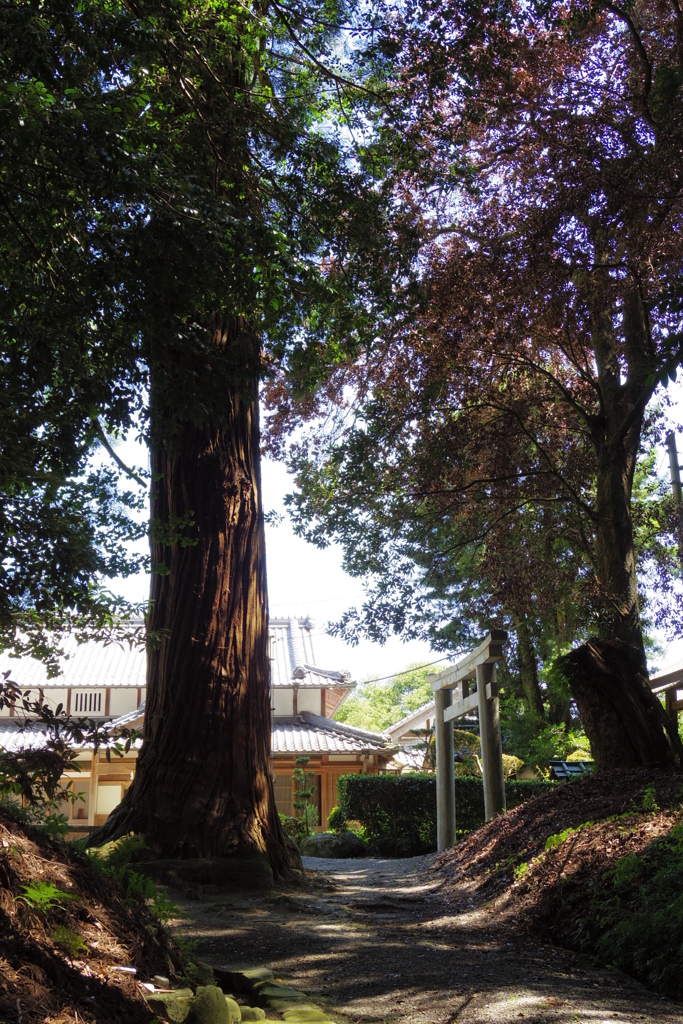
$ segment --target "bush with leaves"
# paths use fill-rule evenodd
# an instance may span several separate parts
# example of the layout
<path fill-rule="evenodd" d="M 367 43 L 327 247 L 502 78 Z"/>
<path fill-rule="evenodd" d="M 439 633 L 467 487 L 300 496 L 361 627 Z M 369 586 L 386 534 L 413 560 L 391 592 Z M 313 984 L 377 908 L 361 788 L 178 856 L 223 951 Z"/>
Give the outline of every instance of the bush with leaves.
<path fill-rule="evenodd" d="M 327 823 L 329 831 L 336 833 L 342 833 L 349 830 L 349 824 L 344 814 L 339 805 L 335 805 L 329 815 Z"/>
<path fill-rule="evenodd" d="M 435 850 L 437 829 L 436 808 L 436 776 L 416 773 L 402 776 L 384 775 L 369 776 L 347 775 L 338 780 L 339 809 L 346 819 L 358 820 L 362 827 L 372 853 L 388 856 L 415 856 Z M 485 820 L 482 778 L 455 778 L 456 822 L 458 834 L 467 833 L 483 825 Z M 507 781 L 506 786 L 507 808 L 517 806 L 552 784 L 541 781 Z"/>
<path fill-rule="evenodd" d="M 307 829 L 305 819 L 298 817 L 287 816 L 283 814 L 279 814 L 279 819 L 285 835 L 294 841 L 297 845 L 310 833 Z"/>

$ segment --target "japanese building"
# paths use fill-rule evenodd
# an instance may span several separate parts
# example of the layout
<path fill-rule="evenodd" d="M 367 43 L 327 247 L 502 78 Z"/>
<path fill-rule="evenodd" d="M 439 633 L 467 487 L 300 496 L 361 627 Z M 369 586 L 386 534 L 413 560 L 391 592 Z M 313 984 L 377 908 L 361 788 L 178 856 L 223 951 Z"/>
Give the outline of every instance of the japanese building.
<path fill-rule="evenodd" d="M 313 644 L 314 625 L 309 618 L 277 618 L 270 621 L 272 737 L 271 747 L 277 809 L 288 816 L 293 814 L 293 774 L 297 757 L 309 757 L 306 771 L 314 774 L 318 827 L 324 827 L 336 799 L 337 778 L 346 773 L 376 773 L 388 764 L 396 748 L 386 736 L 334 722 L 332 716 L 356 685 L 347 672 L 321 667 L 316 662 Z M 49 680 L 44 664 L 31 658 L 14 659 L 0 654 L 0 673 L 10 670 L 13 683 L 40 696 L 55 710 L 60 703 L 67 715 L 107 721 L 112 733 L 122 727 L 143 729 L 146 688 L 146 659 L 144 647 L 90 642 L 80 645 L 68 638 L 63 645 L 66 657 L 60 661 L 61 675 Z M 124 759 L 85 750 L 79 751 L 80 772 L 70 773 L 74 790 L 81 798 L 68 809 L 75 833 L 103 823 L 133 781 L 140 740 Z M 21 733 L 19 711 L 13 708 L 0 710 L 0 747 L 17 750 L 26 747 L 40 747 L 45 741 L 45 729 L 37 724 Z"/>

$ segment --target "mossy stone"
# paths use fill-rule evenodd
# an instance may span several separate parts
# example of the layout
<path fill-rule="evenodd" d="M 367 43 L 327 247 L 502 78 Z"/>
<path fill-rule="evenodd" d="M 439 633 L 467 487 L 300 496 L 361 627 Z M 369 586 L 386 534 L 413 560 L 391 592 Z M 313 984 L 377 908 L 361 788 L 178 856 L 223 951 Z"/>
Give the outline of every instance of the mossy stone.
<path fill-rule="evenodd" d="M 281 1014 L 288 1010 L 297 1009 L 305 997 L 301 997 L 300 999 L 282 998 L 273 997 L 263 1001 L 267 1009 Z"/>
<path fill-rule="evenodd" d="M 241 1018 L 242 1022 L 246 1022 L 263 1021 L 265 1018 L 265 1011 L 259 1007 L 240 1006 L 241 1014 Z"/>
<path fill-rule="evenodd" d="M 216 980 L 214 975 L 214 971 L 212 966 L 204 962 L 196 960 L 194 963 L 195 970 L 191 973 L 198 985 L 205 986 L 214 985 Z"/>
<path fill-rule="evenodd" d="M 301 1006 L 294 1009 L 284 1011 L 282 1015 L 286 1021 L 325 1021 L 329 1019 L 329 1015 L 324 1011 L 316 1006 Z"/>
<path fill-rule="evenodd" d="M 287 1018 L 288 1024 L 336 1024 L 327 1014 L 322 1014 L 319 1018 L 313 1018 L 306 1016 L 301 1016 L 295 1015 Z"/>
<path fill-rule="evenodd" d="M 144 994 L 148 1004 L 153 1012 L 173 1024 L 182 1024 L 187 1018 L 194 996 L 190 987 L 177 990 L 173 990 Z"/>
<path fill-rule="evenodd" d="M 304 993 L 284 985 L 280 985 L 276 983 L 269 984 L 260 984 L 255 987 L 260 1001 L 265 1001 L 274 998 L 296 1000 L 307 1000 L 308 996 Z"/>
<path fill-rule="evenodd" d="M 230 1009 L 223 992 L 216 986 L 199 986 L 186 1018 L 186 1024 L 232 1024 Z"/>
<path fill-rule="evenodd" d="M 231 1013 L 231 1017 L 234 1022 L 240 1022 L 242 1019 L 242 1010 L 238 1003 L 229 995 L 225 994 L 225 998 Z"/>
<path fill-rule="evenodd" d="M 214 967 L 214 975 L 219 985 L 228 993 L 237 992 L 241 994 L 252 994 L 258 984 L 270 984 L 274 982 L 274 975 L 272 971 L 264 967 L 258 967 L 235 970 L 231 968 L 219 967 Z"/>

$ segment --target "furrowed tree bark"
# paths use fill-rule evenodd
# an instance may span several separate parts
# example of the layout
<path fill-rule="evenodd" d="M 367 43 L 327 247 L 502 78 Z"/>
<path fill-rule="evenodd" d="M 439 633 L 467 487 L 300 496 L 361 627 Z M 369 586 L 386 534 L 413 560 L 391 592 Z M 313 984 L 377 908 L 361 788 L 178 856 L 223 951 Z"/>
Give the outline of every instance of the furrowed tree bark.
<path fill-rule="evenodd" d="M 170 440 L 161 430 L 152 449 L 151 542 L 153 569 L 148 627 L 147 697 L 143 741 L 134 782 L 123 801 L 92 840 L 96 844 L 133 830 L 144 834 L 152 858 L 198 858 L 267 855 L 276 877 L 287 877 L 293 867 L 300 867 L 300 859 L 282 832 L 275 805 L 270 757 L 271 717 L 264 523 L 261 494 L 257 381 L 252 379 L 250 385 L 228 389 L 220 423 L 181 423 Z M 240 326 L 213 326 L 216 345 L 229 346 Z M 152 394 L 152 416 L 160 414 Z"/>
<path fill-rule="evenodd" d="M 650 687 L 638 603 L 637 583 L 631 512 L 631 490 L 636 456 L 633 439 L 620 446 L 603 444 L 598 451 L 596 535 L 596 571 L 609 611 L 607 625 L 611 640 L 592 639 L 565 657 L 564 669 L 596 762 L 601 768 L 653 764 L 672 767 L 683 762 L 683 744 Z"/>
<path fill-rule="evenodd" d="M 592 639 L 565 657 L 564 668 L 596 761 L 602 767 L 613 767 L 658 764 L 671 767 L 683 763 L 683 745 L 662 706 L 650 688 L 639 608 L 631 504 L 633 480 L 641 437 L 643 414 L 649 393 L 644 382 L 649 372 L 648 345 L 644 307 L 636 292 L 627 292 L 623 300 L 625 343 L 629 370 L 627 381 L 622 382 L 608 307 L 594 312 L 594 341 L 603 414 L 594 421 L 592 441 L 596 455 L 595 567 L 606 610 L 604 629 L 610 640 Z"/>

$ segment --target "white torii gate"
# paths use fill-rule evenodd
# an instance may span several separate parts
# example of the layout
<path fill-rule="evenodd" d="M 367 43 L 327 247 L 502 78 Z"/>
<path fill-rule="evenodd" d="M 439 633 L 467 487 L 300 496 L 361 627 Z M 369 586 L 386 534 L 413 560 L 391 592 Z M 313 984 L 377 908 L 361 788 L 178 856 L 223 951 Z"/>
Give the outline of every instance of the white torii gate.
<path fill-rule="evenodd" d="M 437 796 L 437 849 L 442 851 L 454 845 L 456 838 L 456 827 L 453 720 L 476 708 L 479 716 L 486 821 L 506 810 L 505 792 L 496 671 L 496 663 L 503 658 L 503 645 L 507 639 L 507 632 L 493 629 L 478 647 L 431 680 L 431 687 L 435 694 L 436 786 Z"/>

